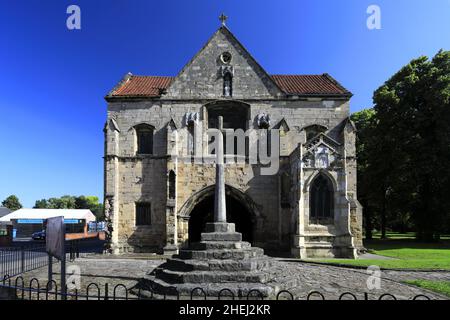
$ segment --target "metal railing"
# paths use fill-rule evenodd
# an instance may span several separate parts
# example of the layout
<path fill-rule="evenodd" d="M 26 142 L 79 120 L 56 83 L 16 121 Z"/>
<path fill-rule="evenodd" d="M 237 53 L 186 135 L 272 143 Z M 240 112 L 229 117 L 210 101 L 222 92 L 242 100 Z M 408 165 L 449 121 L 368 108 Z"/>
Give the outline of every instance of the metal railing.
<path fill-rule="evenodd" d="M 12 277 L 6 274 L 0 282 L 0 299 L 39 300 L 193 300 L 197 299 L 204 300 L 268 300 L 327 300 L 325 294 L 318 291 L 310 291 L 306 296 L 296 297 L 293 293 L 288 290 L 281 290 L 275 296 L 269 297 L 265 297 L 263 293 L 256 289 L 248 291 L 246 295 L 236 297 L 232 290 L 226 288 L 219 291 L 217 295 L 213 296 L 207 294 L 203 288 L 199 287 L 192 289 L 190 294 L 181 295 L 178 293 L 175 295 L 167 295 L 159 293 L 149 287 L 128 287 L 122 283 L 112 286 L 107 283 L 100 285 L 96 283 L 88 283 L 84 290 L 78 289 L 71 290 L 67 288 L 66 293 L 61 293 L 55 281 L 45 282 L 42 286 L 37 278 L 33 278 L 26 285 L 22 276 L 18 276 L 12 282 Z M 344 292 L 338 296 L 338 300 L 397 300 L 396 296 L 389 293 L 385 293 L 371 299 L 367 292 L 359 293 Z M 409 298 L 409 300 L 432 300 L 431 298 L 422 294 Z M 143 295 L 144 290 L 147 294 Z"/>
<path fill-rule="evenodd" d="M 48 265 L 48 256 L 45 250 L 45 245 L 39 244 L 37 245 L 32 245 L 16 247 L 0 248 L 0 274 L 7 274 L 13 276 L 29 271 Z"/>
<path fill-rule="evenodd" d="M 44 242 L 37 244 L 30 244 L 11 247 L 0 247 L 0 275 L 8 275 L 12 277 L 16 276 L 25 272 L 31 271 L 48 265 L 49 261 Z M 68 240 L 65 242 L 66 254 L 66 259 L 71 262 L 77 258 L 85 256 L 92 253 L 100 253 L 103 251 L 103 247 L 101 243 L 98 239 L 79 239 L 75 240 Z M 55 258 L 53 261 L 58 262 Z"/>

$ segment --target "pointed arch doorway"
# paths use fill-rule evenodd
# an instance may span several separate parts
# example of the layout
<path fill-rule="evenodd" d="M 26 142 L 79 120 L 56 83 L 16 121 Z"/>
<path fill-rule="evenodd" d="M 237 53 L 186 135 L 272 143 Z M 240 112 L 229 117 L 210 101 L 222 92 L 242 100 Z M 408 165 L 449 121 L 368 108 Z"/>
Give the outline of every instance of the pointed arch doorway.
<path fill-rule="evenodd" d="M 249 196 L 232 187 L 227 184 L 226 189 L 227 221 L 235 224 L 236 231 L 242 233 L 243 241 L 247 241 L 251 243 L 254 241 L 258 214 L 257 206 Z M 205 229 L 206 222 L 213 222 L 214 206 L 214 186 L 210 186 L 193 195 L 185 204 L 181 210 L 181 215 L 188 216 L 188 243 L 192 243 L 199 242 L 201 234 Z"/>

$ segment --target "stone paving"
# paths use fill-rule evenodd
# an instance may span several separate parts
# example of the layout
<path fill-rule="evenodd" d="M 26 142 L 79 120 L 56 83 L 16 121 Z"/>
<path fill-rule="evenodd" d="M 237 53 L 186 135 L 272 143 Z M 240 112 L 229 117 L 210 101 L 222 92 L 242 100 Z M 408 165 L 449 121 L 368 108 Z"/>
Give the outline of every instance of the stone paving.
<path fill-rule="evenodd" d="M 275 282 L 283 282 L 283 278 L 295 278 L 298 282 L 288 289 L 296 298 L 304 299 L 312 291 L 319 291 L 324 295 L 326 299 L 337 299 L 343 292 L 351 292 L 359 299 L 364 298 L 364 293 L 368 293 L 369 299 L 377 299 L 382 295 L 388 293 L 393 295 L 398 299 L 409 299 L 420 294 L 424 294 L 434 299 L 447 299 L 446 297 L 432 292 L 402 283 L 401 281 L 417 279 L 440 280 L 450 280 L 450 272 L 420 272 L 398 271 L 381 271 L 380 278 L 380 289 L 368 290 L 367 283 L 369 275 L 366 270 L 362 269 L 345 268 L 327 265 L 319 265 L 311 263 L 304 263 L 293 260 L 284 261 L 278 259 L 278 261 L 271 270 L 275 277 Z"/>
<path fill-rule="evenodd" d="M 301 262 L 294 259 L 275 258 L 270 269 L 265 270 L 270 276 L 271 280 L 268 284 L 281 289 L 287 289 L 298 299 L 304 300 L 311 291 L 318 291 L 322 293 L 325 299 L 336 299 L 345 292 L 350 292 L 360 299 L 364 299 L 364 293 L 368 293 L 369 299 L 377 299 L 383 294 L 390 293 L 398 299 L 410 299 L 419 294 L 424 294 L 433 299 L 449 299 L 442 295 L 402 283 L 402 281 L 415 279 L 438 280 L 450 280 L 450 272 L 385 271 L 381 271 L 381 289 L 368 290 L 367 285 L 368 273 L 363 269 L 355 269 Z M 156 257 L 150 260 L 125 258 L 110 256 L 103 256 L 100 258 L 94 257 L 78 259 L 75 263 L 69 263 L 68 267 L 76 264 L 81 270 L 81 291 L 85 291 L 89 283 L 93 282 L 99 285 L 101 294 L 104 294 L 104 285 L 108 282 L 111 295 L 114 286 L 120 283 L 125 285 L 129 289 L 133 287 L 148 273 L 165 261 Z M 45 267 L 27 273 L 23 275 L 26 285 L 33 278 L 37 278 L 45 285 L 47 278 L 47 270 Z M 55 280 L 59 281 L 59 265 L 54 264 Z M 97 288 L 91 286 L 90 295 L 97 295 Z M 124 296 L 124 290 L 118 287 L 117 296 Z M 319 298 L 316 294 L 310 299 Z"/>

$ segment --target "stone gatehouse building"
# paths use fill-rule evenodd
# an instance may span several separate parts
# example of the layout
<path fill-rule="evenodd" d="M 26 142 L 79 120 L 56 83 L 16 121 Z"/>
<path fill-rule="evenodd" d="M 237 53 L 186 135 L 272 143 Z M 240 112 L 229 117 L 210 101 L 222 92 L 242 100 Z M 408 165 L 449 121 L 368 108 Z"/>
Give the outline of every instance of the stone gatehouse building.
<path fill-rule="evenodd" d="M 243 239 L 272 252 L 290 252 L 292 256 L 301 258 L 317 256 L 355 257 L 358 249 L 362 247 L 362 210 L 356 198 L 355 127 L 349 119 L 349 102 L 352 94 L 328 74 L 312 75 L 271 75 L 266 72 L 230 31 L 224 23 L 175 77 L 126 75 L 105 98 L 108 103 L 107 120 L 105 127 L 105 212 L 109 225 L 110 248 L 113 253 L 134 252 L 163 252 L 170 254 L 198 240 L 203 227 L 213 214 L 215 173 L 214 164 L 183 160 L 179 155 L 197 154 L 193 128 L 200 125 L 203 131 L 217 127 L 217 118 L 223 116 L 223 129 L 279 129 L 279 168 L 276 174 L 261 175 L 261 165 L 245 161 L 225 166 L 227 197 L 227 219 L 236 224 L 236 229 L 243 234 Z"/>

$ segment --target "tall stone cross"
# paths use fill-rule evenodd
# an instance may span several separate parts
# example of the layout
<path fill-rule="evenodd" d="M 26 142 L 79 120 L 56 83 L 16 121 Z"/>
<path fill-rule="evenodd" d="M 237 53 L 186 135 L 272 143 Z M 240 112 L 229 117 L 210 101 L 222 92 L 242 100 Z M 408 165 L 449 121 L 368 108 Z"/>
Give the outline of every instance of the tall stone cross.
<path fill-rule="evenodd" d="M 219 115 L 218 120 L 218 128 L 219 132 L 218 137 L 216 155 L 216 180 L 215 191 L 214 214 L 214 222 L 221 222 L 226 223 L 226 209 L 225 186 L 224 163 L 224 158 L 223 131 L 223 117 Z"/>
<path fill-rule="evenodd" d="M 219 19 L 221 22 L 222 26 L 225 26 L 225 23 L 228 18 L 227 16 L 222 13 L 219 18 Z"/>

